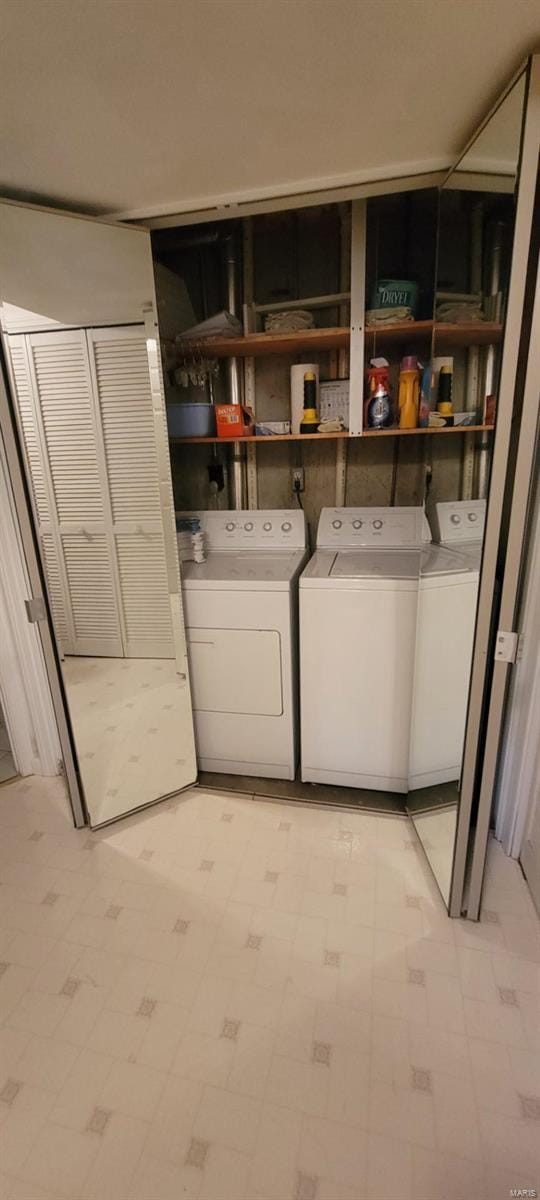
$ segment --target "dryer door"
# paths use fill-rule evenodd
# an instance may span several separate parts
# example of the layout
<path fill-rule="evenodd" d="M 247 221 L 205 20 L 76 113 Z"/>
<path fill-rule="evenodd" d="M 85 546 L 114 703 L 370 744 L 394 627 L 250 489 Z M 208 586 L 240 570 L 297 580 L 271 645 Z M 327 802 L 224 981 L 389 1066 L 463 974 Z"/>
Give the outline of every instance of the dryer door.
<path fill-rule="evenodd" d="M 281 656 L 281 641 L 279 632 L 271 630 L 193 628 L 186 628 L 194 710 L 262 716 L 280 716 L 283 711 Z"/>

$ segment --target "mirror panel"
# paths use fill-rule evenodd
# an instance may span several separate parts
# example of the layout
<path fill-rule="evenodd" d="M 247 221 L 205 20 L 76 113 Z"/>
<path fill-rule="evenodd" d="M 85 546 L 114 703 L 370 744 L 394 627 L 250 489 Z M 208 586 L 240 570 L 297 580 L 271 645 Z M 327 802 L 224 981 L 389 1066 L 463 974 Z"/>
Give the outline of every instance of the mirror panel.
<path fill-rule="evenodd" d="M 46 583 L 84 795 L 91 825 L 99 825 L 181 789 L 197 777 L 161 371 L 153 303 L 153 278 L 149 239 L 145 232 L 11 204 L 2 205 L 0 248 L 3 334 Z"/>
<path fill-rule="evenodd" d="M 505 190 L 513 193 L 517 174 L 525 95 L 525 71 L 516 81 L 463 155 L 445 183 L 445 188 L 454 188 L 492 191 Z"/>
<path fill-rule="evenodd" d="M 411 732 L 411 769 L 408 808 L 445 902 L 449 901 L 460 791 L 460 782 L 496 410 L 499 374 L 514 225 L 514 198 L 524 96 L 524 77 L 520 77 L 452 172 L 439 195 L 439 236 L 435 299 L 435 319 L 431 352 L 431 422 L 435 428 L 457 423 L 472 429 L 460 438 L 461 454 L 449 454 L 454 438 L 430 438 L 426 514 L 433 543 L 422 555 L 419 583 L 415 675 Z"/>

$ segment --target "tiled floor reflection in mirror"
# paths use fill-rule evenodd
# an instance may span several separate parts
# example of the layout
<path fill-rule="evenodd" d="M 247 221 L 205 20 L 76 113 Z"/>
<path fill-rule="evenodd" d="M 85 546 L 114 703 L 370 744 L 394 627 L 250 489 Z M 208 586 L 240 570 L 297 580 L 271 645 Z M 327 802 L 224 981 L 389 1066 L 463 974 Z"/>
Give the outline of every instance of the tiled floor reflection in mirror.
<path fill-rule="evenodd" d="M 0 783 L 15 777 L 17 772 L 11 748 L 8 731 L 3 713 L 2 707 L 0 702 Z"/>
<path fill-rule="evenodd" d="M 491 844 L 483 919 L 478 925 L 448 919 L 411 825 L 405 819 L 287 805 L 224 793 L 195 790 L 95 834 L 71 828 L 60 781 L 29 779 L 0 788 L 0 1131 L 2 1200 L 365 1200 L 506 1200 L 511 1188 L 538 1187 L 540 1178 L 540 927 L 518 867 Z"/>

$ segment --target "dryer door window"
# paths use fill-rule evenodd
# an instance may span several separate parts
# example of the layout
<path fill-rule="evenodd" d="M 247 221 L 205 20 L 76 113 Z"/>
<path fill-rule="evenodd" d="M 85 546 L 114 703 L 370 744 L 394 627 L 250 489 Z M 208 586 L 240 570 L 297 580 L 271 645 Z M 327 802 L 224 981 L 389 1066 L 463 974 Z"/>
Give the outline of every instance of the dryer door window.
<path fill-rule="evenodd" d="M 271 630 L 248 630 L 210 629 L 186 627 L 194 711 L 202 711 L 267 716 L 281 716 L 283 709 L 281 658 L 281 645 L 279 632 Z"/>

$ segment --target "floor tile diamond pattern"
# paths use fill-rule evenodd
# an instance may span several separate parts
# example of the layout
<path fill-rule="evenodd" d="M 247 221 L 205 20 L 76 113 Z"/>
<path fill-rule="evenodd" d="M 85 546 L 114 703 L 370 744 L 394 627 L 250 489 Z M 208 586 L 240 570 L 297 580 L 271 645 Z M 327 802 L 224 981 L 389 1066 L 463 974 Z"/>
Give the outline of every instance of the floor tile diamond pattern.
<path fill-rule="evenodd" d="M 449 920 L 422 855 L 416 852 L 404 818 L 285 805 L 253 797 L 195 789 L 93 834 L 71 828 L 61 781 L 31 779 L 8 784 L 0 790 L 0 1136 L 2 1156 L 0 1184 L 9 1200 L 37 1196 L 42 1200 L 177 1200 L 456 1200 L 473 1194 L 483 1200 L 505 1200 L 512 1188 L 535 1188 L 540 1177 L 540 926 L 518 866 L 490 843 L 483 919 L 477 924 Z"/>

